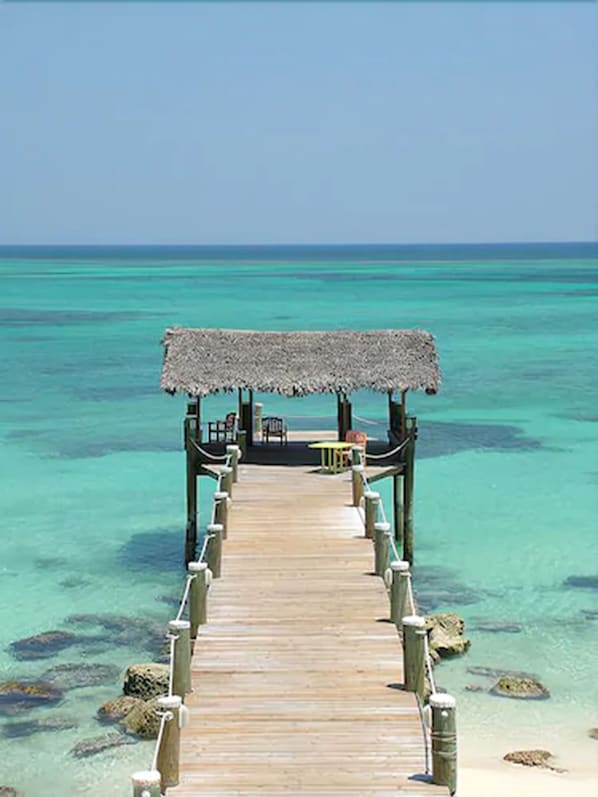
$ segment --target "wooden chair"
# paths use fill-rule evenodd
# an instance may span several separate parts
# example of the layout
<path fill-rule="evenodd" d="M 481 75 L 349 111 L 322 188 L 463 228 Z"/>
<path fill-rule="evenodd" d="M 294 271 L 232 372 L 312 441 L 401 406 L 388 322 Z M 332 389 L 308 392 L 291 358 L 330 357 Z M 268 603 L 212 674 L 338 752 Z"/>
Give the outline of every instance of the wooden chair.
<path fill-rule="evenodd" d="M 224 420 L 220 420 L 208 422 L 208 442 L 236 442 L 238 422 L 237 415 L 234 411 L 227 414 Z"/>
<path fill-rule="evenodd" d="M 287 444 L 287 433 L 288 431 L 286 422 L 283 418 L 271 416 L 262 419 L 262 439 L 264 443 L 268 444 L 271 437 L 280 439 L 280 444 Z"/>
<path fill-rule="evenodd" d="M 363 448 L 363 463 L 365 466 L 366 461 L 367 433 L 356 430 L 347 430 L 345 437 L 345 441 L 350 442 Z M 350 452 L 343 452 L 346 459 L 346 464 L 349 465 L 350 456 Z"/>

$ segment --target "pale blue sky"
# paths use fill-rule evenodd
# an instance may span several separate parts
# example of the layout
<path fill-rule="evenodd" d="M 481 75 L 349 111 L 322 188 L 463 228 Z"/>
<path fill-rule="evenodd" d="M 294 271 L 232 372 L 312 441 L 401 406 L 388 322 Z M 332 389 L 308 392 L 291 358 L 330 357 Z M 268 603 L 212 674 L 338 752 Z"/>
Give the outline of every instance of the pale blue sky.
<path fill-rule="evenodd" d="M 597 240 L 598 236 L 598 8 L 595 3 L 262 4 L 0 4 L 0 243 L 166 243 L 453 242 Z"/>

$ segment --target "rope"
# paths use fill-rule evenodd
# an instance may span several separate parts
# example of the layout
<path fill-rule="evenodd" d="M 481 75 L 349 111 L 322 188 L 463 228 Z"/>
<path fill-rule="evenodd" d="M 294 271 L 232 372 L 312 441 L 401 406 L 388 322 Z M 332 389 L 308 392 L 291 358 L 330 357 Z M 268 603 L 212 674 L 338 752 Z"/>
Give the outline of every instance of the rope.
<path fill-rule="evenodd" d="M 192 580 L 196 577 L 193 575 L 188 575 L 186 580 L 186 584 L 182 599 L 181 600 L 178 612 L 175 618 L 177 622 L 181 619 L 188 597 L 191 584 Z"/>
<path fill-rule="evenodd" d="M 204 449 L 195 441 L 191 440 L 193 445 L 201 454 L 209 459 L 216 460 L 225 460 L 230 456 L 229 454 L 221 455 L 214 455 Z"/>
<path fill-rule="evenodd" d="M 395 448 L 377 455 L 372 454 L 368 452 L 367 457 L 368 460 L 375 459 L 383 459 L 395 454 L 399 452 L 407 445 L 411 438 L 406 438 L 403 442 L 396 446 Z"/>
<path fill-rule="evenodd" d="M 172 719 L 174 715 L 171 711 L 167 711 L 161 715 L 161 721 L 156 743 L 154 754 L 151 765 L 150 769 L 153 771 L 157 770 L 157 763 L 159 751 L 161 745 L 164 729 L 166 722 Z"/>
<path fill-rule="evenodd" d="M 416 614 L 416 610 L 414 598 L 413 593 L 411 578 L 411 574 L 409 574 L 408 585 L 408 599 L 410 604 L 411 610 L 412 615 Z"/>
<path fill-rule="evenodd" d="M 207 550 L 208 540 L 215 536 L 212 534 L 205 534 L 202 547 L 199 557 L 197 558 L 197 562 L 201 563 L 204 559 L 205 554 Z"/>
<path fill-rule="evenodd" d="M 384 426 L 384 421 L 375 421 L 361 417 L 354 413 L 352 413 L 352 417 L 360 422 L 374 426 Z"/>
<path fill-rule="evenodd" d="M 429 643 L 427 633 L 424 639 L 425 665 L 427 672 L 428 679 L 430 683 L 432 694 L 436 694 L 437 691 L 433 674 L 433 670 L 430 652 L 429 647 Z"/>
<path fill-rule="evenodd" d="M 431 757 L 431 740 L 426 720 L 424 714 L 426 710 L 423 705 L 420 696 L 416 693 L 415 693 L 417 701 L 424 740 L 425 762 L 425 774 L 428 775 L 431 773 L 430 763 Z"/>
<path fill-rule="evenodd" d="M 174 673 L 174 646 L 176 641 L 179 637 L 176 635 L 168 634 L 166 638 L 170 640 L 169 667 L 169 676 L 168 697 L 172 696 L 173 681 Z"/>

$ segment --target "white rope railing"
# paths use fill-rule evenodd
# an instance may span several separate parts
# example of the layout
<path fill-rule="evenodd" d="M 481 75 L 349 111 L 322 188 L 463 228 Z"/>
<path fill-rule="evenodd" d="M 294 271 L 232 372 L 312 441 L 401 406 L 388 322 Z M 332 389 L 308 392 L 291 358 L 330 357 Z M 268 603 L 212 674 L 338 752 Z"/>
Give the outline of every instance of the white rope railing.
<path fill-rule="evenodd" d="M 207 451 L 203 448 L 195 441 L 191 439 L 191 442 L 198 452 L 207 458 L 217 461 L 224 461 L 229 459 L 230 455 L 226 454 L 220 455 L 214 455 Z"/>
<path fill-rule="evenodd" d="M 398 453 L 408 444 L 410 438 L 406 438 L 406 439 L 392 449 L 386 451 L 379 454 L 373 454 L 368 451 L 367 455 L 367 459 L 370 460 L 375 459 L 373 460 L 383 459 L 387 458 Z"/>
<path fill-rule="evenodd" d="M 175 618 L 176 622 L 180 620 L 183 614 L 185 607 L 189 594 L 190 589 L 194 576 L 189 575 L 186 580 L 186 584 L 182 598 L 180 602 L 179 609 Z"/>
<path fill-rule="evenodd" d="M 152 760 L 151 768 L 150 769 L 154 771 L 157 769 L 157 765 L 158 757 L 163 735 L 166 722 L 170 721 L 173 717 L 172 712 L 168 711 L 158 715 L 161 716 L 161 720 L 157 738 L 154 753 Z"/>

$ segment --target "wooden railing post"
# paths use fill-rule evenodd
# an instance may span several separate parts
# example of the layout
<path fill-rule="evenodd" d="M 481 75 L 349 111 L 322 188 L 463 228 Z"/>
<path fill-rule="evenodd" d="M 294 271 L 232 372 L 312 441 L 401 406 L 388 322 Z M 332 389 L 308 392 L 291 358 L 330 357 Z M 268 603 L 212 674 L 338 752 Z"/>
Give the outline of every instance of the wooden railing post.
<path fill-rule="evenodd" d="M 184 423 L 185 450 L 186 452 L 186 493 L 187 515 L 185 550 L 185 563 L 187 563 L 195 558 L 197 538 L 198 495 L 197 482 L 196 455 L 192 444 L 191 423 L 191 417 L 186 417 Z"/>
<path fill-rule="evenodd" d="M 379 493 L 372 491 L 367 491 L 363 494 L 365 505 L 365 536 L 370 539 L 374 539 L 374 525 L 376 521 L 377 508 L 380 497 Z"/>
<path fill-rule="evenodd" d="M 210 537 L 207 544 L 206 555 L 206 560 L 209 568 L 213 575 L 213 578 L 221 578 L 221 572 L 223 528 L 221 524 L 208 524 L 206 532 Z"/>
<path fill-rule="evenodd" d="M 428 698 L 432 716 L 432 729 L 431 733 L 432 749 L 432 777 L 433 783 L 448 787 L 450 794 L 455 794 L 457 783 L 457 751 L 456 728 L 456 702 L 454 697 L 445 693 L 435 693 Z"/>
<path fill-rule="evenodd" d="M 402 558 L 413 565 L 414 553 L 414 522 L 413 518 L 414 510 L 413 504 L 414 498 L 415 441 L 417 434 L 417 419 L 409 416 L 406 420 L 407 426 L 407 437 L 408 441 L 404 450 L 403 500 L 403 551 Z"/>
<path fill-rule="evenodd" d="M 233 479 L 233 470 L 231 466 L 222 465 L 219 470 L 222 477 L 221 482 L 222 490 L 228 493 L 228 494 L 232 499 Z"/>
<path fill-rule="evenodd" d="M 425 669 L 424 665 L 425 655 L 425 638 L 426 634 L 424 618 L 418 615 L 409 615 L 402 618 L 403 640 L 403 658 L 405 689 L 418 694 L 421 699 L 424 695 L 425 681 Z"/>
<path fill-rule="evenodd" d="M 196 639 L 199 625 L 207 624 L 207 595 L 209 583 L 208 572 L 208 567 L 206 562 L 190 562 L 187 567 L 189 575 L 194 576 L 191 582 L 189 600 L 190 624 L 190 634 L 192 639 Z"/>
<path fill-rule="evenodd" d="M 352 503 L 354 507 L 359 507 L 363 494 L 363 481 L 362 476 L 364 468 L 362 464 L 353 464 L 352 469 Z"/>
<path fill-rule="evenodd" d="M 232 444 L 234 445 L 226 445 L 226 454 L 231 456 L 230 462 L 230 466 L 232 469 L 232 482 L 237 484 L 238 480 L 238 465 L 241 451 L 238 445 Z"/>
<path fill-rule="evenodd" d="M 409 563 L 399 560 L 391 561 L 390 567 L 392 572 L 392 580 L 390 588 L 390 619 L 397 627 L 401 627 L 402 623 L 402 619 L 406 614 L 406 608 L 409 583 Z"/>
<path fill-rule="evenodd" d="M 141 771 L 137 772 L 132 775 L 133 797 L 161 797 L 161 791 L 160 787 L 161 779 L 160 772 L 156 770 L 150 770 L 148 771 Z"/>
<path fill-rule="evenodd" d="M 178 695 L 184 700 L 184 696 L 192 691 L 191 680 L 191 661 L 190 622 L 185 620 L 180 619 L 170 621 L 168 625 L 170 634 L 175 637 L 174 644 L 173 659 L 171 666 L 173 670 L 172 689 L 173 694 Z"/>
<path fill-rule="evenodd" d="M 161 709 L 169 714 L 170 718 L 165 722 L 157 758 L 157 767 L 161 776 L 161 789 L 164 793 L 167 788 L 176 786 L 179 782 L 180 742 L 180 714 L 182 706 L 181 696 L 176 695 L 165 697 L 159 697 L 157 701 Z"/>
<path fill-rule="evenodd" d="M 227 539 L 228 535 L 228 504 L 229 496 L 228 492 L 222 491 L 216 491 L 213 497 L 215 504 L 214 522 L 223 526 L 223 539 Z"/>
<path fill-rule="evenodd" d="M 383 577 L 389 565 L 390 553 L 390 524 L 386 522 L 376 522 L 374 525 L 374 549 L 375 557 L 374 570 L 377 576 Z"/>

